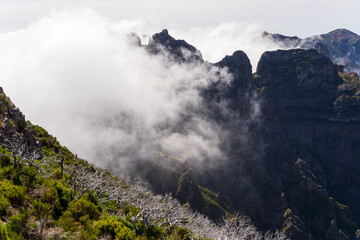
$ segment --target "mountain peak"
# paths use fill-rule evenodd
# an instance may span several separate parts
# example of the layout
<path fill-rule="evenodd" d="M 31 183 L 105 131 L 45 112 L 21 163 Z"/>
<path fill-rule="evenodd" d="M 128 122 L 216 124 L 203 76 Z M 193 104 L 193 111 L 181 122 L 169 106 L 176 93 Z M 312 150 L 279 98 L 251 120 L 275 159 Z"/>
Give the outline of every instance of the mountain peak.
<path fill-rule="evenodd" d="M 168 33 L 168 30 L 167 29 L 163 29 L 160 34 L 166 35 L 170 35 Z"/>
<path fill-rule="evenodd" d="M 343 28 L 340 28 L 336 29 L 326 34 L 331 35 L 335 35 L 350 36 L 355 36 L 360 37 L 360 36 L 353 32 L 347 29 Z"/>
<path fill-rule="evenodd" d="M 189 44 L 184 40 L 178 40 L 169 35 L 168 30 L 164 29 L 159 33 L 154 34 L 151 38 L 147 47 L 147 49 L 150 53 L 155 54 L 164 53 L 164 51 L 170 54 L 170 57 L 179 62 L 190 62 L 203 61 L 200 51 L 193 46 Z"/>
<path fill-rule="evenodd" d="M 332 38 L 330 39 L 336 41 L 340 41 L 346 39 L 347 39 L 352 42 L 355 42 L 360 40 L 360 36 L 353 32 L 349 30 L 343 28 L 339 28 L 339 29 L 334 30 L 326 34 L 324 34 L 324 36 Z"/>

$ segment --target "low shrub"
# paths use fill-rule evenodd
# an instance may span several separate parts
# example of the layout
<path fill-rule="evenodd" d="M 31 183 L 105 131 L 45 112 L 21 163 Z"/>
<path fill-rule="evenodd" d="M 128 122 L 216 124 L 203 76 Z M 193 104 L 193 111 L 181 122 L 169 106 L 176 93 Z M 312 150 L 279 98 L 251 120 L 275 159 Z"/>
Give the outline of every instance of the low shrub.
<path fill-rule="evenodd" d="M 5 195 L 1 194 L 0 195 L 0 217 L 5 216 L 7 212 L 7 207 L 11 206 L 10 205 L 10 203 L 8 199 L 3 196 Z"/>
<path fill-rule="evenodd" d="M 41 201 L 34 200 L 33 202 L 32 200 L 32 210 L 31 212 L 35 215 L 36 219 L 48 219 L 48 218 L 51 214 L 51 212 L 49 204 L 41 202 Z"/>
<path fill-rule="evenodd" d="M 10 240 L 8 236 L 7 230 L 5 224 L 4 225 L 1 221 L 0 223 L 0 240 Z"/>
<path fill-rule="evenodd" d="M 52 210 L 53 215 L 54 219 L 59 219 L 59 218 L 63 213 L 68 206 L 70 201 L 70 198 L 68 189 L 62 185 L 62 184 L 57 181 L 51 181 L 47 186 L 47 190 L 45 194 L 41 197 L 41 201 L 44 202 L 48 203 Z"/>
<path fill-rule="evenodd" d="M 0 194 L 1 194 L 10 201 L 11 205 L 20 206 L 22 206 L 24 202 L 26 197 L 24 188 L 20 187 L 21 186 L 16 186 L 11 183 L 11 181 L 5 180 L 0 182 Z"/>
<path fill-rule="evenodd" d="M 21 234 L 26 225 L 28 217 L 28 214 L 26 213 L 22 213 L 22 214 L 11 216 L 9 219 L 8 225 L 11 231 L 12 231 L 18 234 Z"/>
<path fill-rule="evenodd" d="M 135 235 L 135 234 L 132 230 L 125 226 L 122 222 L 118 222 L 115 218 L 116 217 L 108 217 L 103 219 L 99 220 L 95 223 L 95 227 L 98 231 L 99 236 L 108 235 L 110 235 L 114 240 L 114 238 L 118 239 L 127 240 L 134 239 Z"/>
<path fill-rule="evenodd" d="M 73 202 L 69 205 L 68 211 L 70 212 L 72 217 L 75 221 L 79 221 L 80 217 L 87 215 L 89 215 L 89 217 L 92 221 L 94 218 L 95 220 L 99 218 L 100 214 L 100 213 L 95 204 L 91 202 L 84 199 L 80 199 L 79 201 Z"/>

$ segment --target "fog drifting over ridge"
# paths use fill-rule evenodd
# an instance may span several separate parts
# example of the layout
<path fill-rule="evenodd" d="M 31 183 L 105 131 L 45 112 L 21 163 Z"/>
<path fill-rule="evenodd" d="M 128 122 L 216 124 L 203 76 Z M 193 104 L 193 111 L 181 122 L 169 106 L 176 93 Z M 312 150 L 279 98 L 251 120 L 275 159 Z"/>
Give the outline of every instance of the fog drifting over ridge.
<path fill-rule="evenodd" d="M 128 42 L 128 33 L 135 32 L 145 39 L 159 30 L 140 21 L 130 21 L 126 20 L 116 23 L 110 21 L 92 10 L 81 8 L 52 13 L 24 29 L 11 33 L 0 35 L 0 73 L 1 85 L 6 93 L 31 121 L 42 126 L 59 139 L 62 144 L 89 161 L 105 166 L 109 163 L 125 164 L 135 158 L 146 158 L 158 149 L 188 159 L 221 158 L 222 152 L 219 146 L 225 134 L 220 127 L 195 114 L 186 123 L 182 122 L 182 118 L 191 108 L 193 112 L 201 112 L 201 100 L 198 90 L 207 86 L 221 75 L 224 81 L 231 82 L 232 76 L 224 69 L 219 69 L 208 64 L 178 64 L 170 61 L 164 56 L 151 56 L 142 49 Z M 248 54 L 254 66 L 263 51 L 276 48 L 275 44 L 270 44 L 259 38 L 260 26 L 237 23 L 226 23 L 211 29 L 189 29 L 169 30 L 170 34 L 177 38 L 183 38 L 201 51 L 206 60 L 216 61 L 238 49 L 242 49 Z M 184 130 L 180 133 L 170 130 L 180 126 Z"/>

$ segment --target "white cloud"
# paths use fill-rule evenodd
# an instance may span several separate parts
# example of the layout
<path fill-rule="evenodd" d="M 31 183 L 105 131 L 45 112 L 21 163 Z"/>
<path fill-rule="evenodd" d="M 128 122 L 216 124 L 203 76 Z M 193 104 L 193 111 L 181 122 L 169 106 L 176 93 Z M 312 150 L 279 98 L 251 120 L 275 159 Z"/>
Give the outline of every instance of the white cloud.
<path fill-rule="evenodd" d="M 258 23 L 256 24 L 250 24 L 246 22 L 228 22 L 226 23 L 222 23 L 214 27 L 205 28 L 175 29 L 169 33 L 173 34 L 177 38 L 185 39 L 191 44 L 197 47 L 202 52 L 204 59 L 213 62 L 218 62 L 226 55 L 230 55 L 237 50 L 242 50 L 249 56 L 254 72 L 256 69 L 257 63 L 262 53 L 266 51 L 279 49 L 280 47 L 275 43 L 267 40 L 262 37 L 262 34 L 264 30 L 264 25 Z"/>
<path fill-rule="evenodd" d="M 44 126 L 62 142 L 81 156 L 99 164 L 105 164 L 112 160 L 125 162 L 153 154 L 154 149 L 161 149 L 170 153 L 182 154 L 180 150 L 185 151 L 188 145 L 193 148 L 183 156 L 191 158 L 202 158 L 215 152 L 222 153 L 218 148 L 217 134 L 211 124 L 195 117 L 183 123 L 181 117 L 186 114 L 188 108 L 196 109 L 201 104 L 197 89 L 206 86 L 211 82 L 218 70 L 205 64 L 177 64 L 170 62 L 163 56 L 151 56 L 141 48 L 130 45 L 127 35 L 131 29 L 137 28 L 139 24 L 135 22 L 124 21 L 115 25 L 89 9 L 74 9 L 54 13 L 32 24 L 25 29 L 0 36 L 0 76 L 4 90 L 32 122 Z M 187 132 L 175 134 L 173 130 L 178 124 L 185 124 Z M 231 77 L 223 71 L 224 76 Z M 175 137 L 177 141 L 171 142 Z"/>

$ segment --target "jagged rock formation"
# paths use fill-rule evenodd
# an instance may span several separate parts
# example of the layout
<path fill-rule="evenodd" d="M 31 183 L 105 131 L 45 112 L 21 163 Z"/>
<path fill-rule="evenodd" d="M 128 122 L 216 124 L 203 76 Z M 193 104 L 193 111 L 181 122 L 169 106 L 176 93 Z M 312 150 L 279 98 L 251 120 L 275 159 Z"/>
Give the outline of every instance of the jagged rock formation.
<path fill-rule="evenodd" d="M 282 50 L 264 53 L 260 59 L 256 73 L 252 74 L 251 65 L 245 53 L 239 50 L 231 56 L 227 56 L 215 66 L 227 68 L 234 78 L 228 85 L 220 80 L 203 91 L 204 107 L 208 109 L 208 121 L 215 121 L 229 133 L 228 139 L 224 141 L 223 148 L 227 155 L 215 169 L 208 168 L 204 165 L 202 169 L 193 169 L 194 176 L 201 185 L 221 194 L 235 210 L 239 210 L 250 216 L 257 226 L 263 229 L 283 229 L 291 239 L 353 239 L 360 224 L 360 208 L 358 204 L 360 197 L 360 163 L 357 157 L 360 153 L 359 114 L 358 110 L 359 80 L 356 74 L 343 74 L 343 66 L 333 64 L 331 60 L 320 52 L 331 56 L 333 49 L 329 48 L 331 42 L 339 47 L 334 39 L 345 38 L 347 44 L 357 44 L 357 37 L 339 30 L 322 37 L 314 46 L 319 50 Z M 182 61 L 187 61 L 179 52 L 182 46 L 174 43 L 174 39 L 168 35 L 167 31 L 154 35 L 153 39 L 163 36 L 157 42 L 166 51 Z M 289 42 L 296 45 L 305 42 L 295 37 L 291 38 L 280 35 L 271 35 L 274 39 Z M 254 118 L 254 104 L 259 104 L 262 113 Z M 191 47 L 186 47 L 194 53 L 196 58 L 198 51 Z M 246 134 L 246 141 L 239 136 Z M 177 40 L 185 46 L 189 44 Z M 342 45 L 345 40 L 338 40 Z M 226 114 L 222 108 L 227 107 Z"/>
<path fill-rule="evenodd" d="M 171 57 L 176 61 L 181 62 L 194 62 L 203 61 L 201 54 L 196 48 L 190 45 L 184 40 L 176 40 L 168 34 L 168 32 L 166 29 L 161 32 L 153 35 L 149 42 L 149 43 L 146 47 L 147 51 L 153 54 L 167 54 Z"/>
<path fill-rule="evenodd" d="M 19 109 L 19 108 L 15 106 L 5 94 L 3 91 L 2 87 L 0 87 L 0 143 L 3 143 L 5 139 L 11 138 L 14 134 L 21 133 L 23 138 L 29 145 L 34 146 L 41 147 L 40 144 L 33 136 L 35 133 L 31 131 L 28 127 L 29 124 L 26 122 L 25 117 Z"/>
<path fill-rule="evenodd" d="M 346 29 L 337 29 L 328 33 L 314 36 L 302 39 L 297 37 L 290 37 L 278 34 L 271 34 L 264 31 L 264 37 L 268 38 L 278 43 L 285 48 L 294 48 L 315 49 L 327 56 L 336 63 L 345 65 L 345 71 L 348 72 L 355 71 L 359 74 L 360 64 L 360 36 Z"/>

